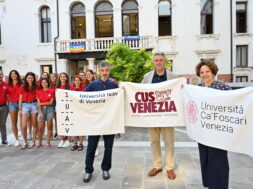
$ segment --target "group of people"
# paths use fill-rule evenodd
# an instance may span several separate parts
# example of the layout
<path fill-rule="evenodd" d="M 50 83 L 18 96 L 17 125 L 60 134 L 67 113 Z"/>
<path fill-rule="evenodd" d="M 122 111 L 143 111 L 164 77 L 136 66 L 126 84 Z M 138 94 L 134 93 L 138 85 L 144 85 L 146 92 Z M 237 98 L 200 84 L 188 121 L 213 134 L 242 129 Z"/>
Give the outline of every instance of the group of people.
<path fill-rule="evenodd" d="M 46 143 L 43 147 L 48 149 L 51 145 L 51 139 L 58 139 L 57 129 L 56 108 L 55 110 L 56 105 L 55 92 L 57 88 L 76 91 L 83 91 L 89 83 L 95 80 L 95 74 L 92 70 L 88 70 L 86 73 L 82 71 L 77 75 L 73 77 L 73 82 L 72 84 L 67 73 L 60 73 L 59 75 L 54 73 L 49 74 L 46 72 L 42 73 L 38 81 L 36 81 L 36 75 L 32 72 L 28 72 L 22 80 L 18 70 L 11 70 L 8 77 L 7 82 L 3 81 L 4 76 L 2 71 L 0 71 L 0 111 L 1 129 L 2 145 L 10 145 L 7 140 L 6 129 L 6 120 L 9 112 L 11 118 L 12 126 L 12 131 L 15 138 L 14 146 L 19 146 L 22 144 L 22 149 L 42 148 L 42 141 L 45 131 L 45 126 L 47 126 L 47 138 Z M 72 151 L 76 150 L 81 151 L 83 148 L 84 136 L 69 138 L 71 137 L 59 136 L 60 140 L 58 147 L 69 147 L 72 139 L 75 143 L 71 149 Z M 22 135 L 23 144 L 19 139 L 18 129 L 18 118 L 20 121 L 20 128 Z M 55 119 L 55 133 L 53 137 L 53 119 Z M 28 140 L 33 140 L 29 146 L 28 144 Z M 79 145 L 77 139 L 79 139 Z"/>
<path fill-rule="evenodd" d="M 27 142 L 27 126 L 30 120 L 33 130 L 33 138 L 31 148 L 41 147 L 45 124 L 47 121 L 48 131 L 47 143 L 46 147 L 50 147 L 50 141 L 52 134 L 52 120 L 55 114 L 55 88 L 79 91 L 101 91 L 111 89 L 118 88 L 118 84 L 109 79 L 110 73 L 110 63 L 103 62 L 99 66 L 99 70 L 100 78 L 94 81 L 94 75 L 92 71 L 87 71 L 85 80 L 81 73 L 74 77 L 73 85 L 70 84 L 69 78 L 66 73 L 61 73 L 57 82 L 57 74 L 52 74 L 48 75 L 43 73 L 41 79 L 36 83 L 35 75 L 30 72 L 26 74 L 23 84 L 17 71 L 10 71 L 8 84 L 3 82 L 3 73 L 0 71 L 0 109 L 1 125 L 2 143 L 6 145 L 5 122 L 8 112 L 8 108 L 5 95 L 8 96 L 9 110 L 12 120 L 13 132 L 16 139 L 15 145 L 18 145 L 17 122 L 18 112 L 21 111 L 22 128 L 22 132 L 24 143 L 22 147 L 24 149 L 28 147 Z M 229 177 L 229 166 L 228 162 L 227 151 L 199 144 L 200 161 L 203 185 L 210 189 L 228 189 Z M 148 172 L 148 176 L 153 177 L 162 172 L 162 163 L 160 141 L 161 134 L 165 144 L 166 161 L 165 166 L 166 172 L 168 179 L 175 179 L 176 175 L 174 169 L 175 165 L 174 160 L 174 127 L 156 127 L 149 129 L 153 159 L 153 168 Z M 201 87 L 208 87 L 220 90 L 230 90 L 229 86 L 219 81 L 215 81 L 215 77 L 218 71 L 217 65 L 213 62 L 204 60 L 199 63 L 196 67 L 196 75 L 200 77 L 202 81 Z M 164 53 L 155 53 L 153 60 L 154 70 L 144 75 L 143 83 L 159 83 L 178 77 L 165 68 L 166 57 Z M 85 173 L 83 179 L 86 183 L 90 181 L 94 170 L 93 165 L 95 155 L 100 136 L 89 136 L 85 162 Z M 109 171 L 112 166 L 112 152 L 115 134 L 110 135 L 103 135 L 105 149 L 101 166 L 103 179 L 107 181 L 110 177 Z M 82 145 L 84 138 L 80 136 L 74 137 L 73 149 L 83 149 Z M 61 136 L 61 140 L 58 147 L 70 146 L 70 137 Z M 36 146 L 36 134 L 38 129 L 39 142 Z M 80 140 L 79 145 L 77 145 L 77 137 Z M 39 123 L 37 128 L 37 122 Z"/>

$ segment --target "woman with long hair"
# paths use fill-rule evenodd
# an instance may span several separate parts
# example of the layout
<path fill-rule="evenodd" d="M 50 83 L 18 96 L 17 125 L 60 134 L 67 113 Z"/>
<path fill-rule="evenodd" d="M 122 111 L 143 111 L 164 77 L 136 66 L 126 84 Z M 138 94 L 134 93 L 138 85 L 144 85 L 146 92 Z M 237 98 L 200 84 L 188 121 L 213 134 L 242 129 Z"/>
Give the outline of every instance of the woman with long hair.
<path fill-rule="evenodd" d="M 51 146 L 50 142 L 52 135 L 52 125 L 54 114 L 55 110 L 54 112 L 53 102 L 55 97 L 55 93 L 54 90 L 49 88 L 49 80 L 45 78 L 42 78 L 40 82 L 41 89 L 36 91 L 36 96 L 38 104 L 37 105 L 39 110 L 38 121 L 38 126 L 39 130 L 38 134 L 39 144 L 34 147 L 36 148 L 40 148 L 42 145 L 42 139 L 44 134 L 45 128 L 45 124 L 47 121 L 47 145 L 44 146 L 44 148 L 48 148 Z"/>
<path fill-rule="evenodd" d="M 63 73 L 60 73 L 57 84 L 56 88 L 61 89 L 70 90 L 71 86 L 70 82 L 69 81 L 69 75 L 68 77 L 67 73 L 61 72 Z M 71 137 L 67 137 L 67 141 L 64 143 L 65 136 L 60 136 L 61 140 L 59 144 L 58 145 L 59 148 L 66 148 L 70 146 L 70 143 Z"/>
<path fill-rule="evenodd" d="M 86 86 L 88 86 L 88 84 L 95 80 L 95 75 L 93 71 L 94 70 L 88 70 L 86 73 Z"/>
<path fill-rule="evenodd" d="M 53 92 L 55 93 L 57 82 L 58 75 L 55 73 L 51 73 L 49 76 L 49 84 L 50 82 L 49 88 L 55 91 Z M 57 125 L 56 110 L 56 100 L 54 97 L 53 105 L 55 112 L 54 112 L 55 128 L 55 133 L 53 137 L 53 139 L 57 139 L 58 135 L 57 130 Z"/>
<path fill-rule="evenodd" d="M 18 135 L 18 129 L 17 124 L 18 120 L 19 108 L 19 96 L 20 88 L 22 84 L 22 81 L 19 72 L 15 70 L 11 70 L 9 74 L 8 87 L 7 91 L 8 97 L 9 107 L 9 111 L 12 123 L 12 128 L 13 134 L 15 138 L 15 142 L 14 144 L 15 146 L 19 146 L 20 145 Z M 20 121 L 21 119 L 21 110 L 20 112 Z"/>
<path fill-rule="evenodd" d="M 35 74 L 32 72 L 28 72 L 25 77 L 24 84 L 20 89 L 19 106 L 19 110 L 23 111 L 22 112 L 22 122 L 21 120 L 22 128 L 22 134 L 24 143 L 23 144 L 22 149 L 26 149 L 28 147 L 27 138 L 27 124 L 29 120 L 30 119 L 31 119 L 33 130 L 32 143 L 30 147 L 30 148 L 34 148 L 35 146 L 36 137 L 37 129 L 37 116 L 38 110 L 37 105 L 36 94 L 36 90 L 37 88 Z"/>
<path fill-rule="evenodd" d="M 73 82 L 74 80 L 73 85 L 70 90 L 75 91 L 83 91 L 82 80 L 80 76 L 78 75 L 76 75 L 75 77 L 74 75 Z M 72 148 L 71 147 L 71 151 L 75 151 L 76 150 L 81 151 L 83 150 L 83 146 L 84 136 L 79 136 L 80 141 L 78 146 L 77 141 L 77 136 L 75 136 L 73 137 L 74 141 L 74 144 Z"/>

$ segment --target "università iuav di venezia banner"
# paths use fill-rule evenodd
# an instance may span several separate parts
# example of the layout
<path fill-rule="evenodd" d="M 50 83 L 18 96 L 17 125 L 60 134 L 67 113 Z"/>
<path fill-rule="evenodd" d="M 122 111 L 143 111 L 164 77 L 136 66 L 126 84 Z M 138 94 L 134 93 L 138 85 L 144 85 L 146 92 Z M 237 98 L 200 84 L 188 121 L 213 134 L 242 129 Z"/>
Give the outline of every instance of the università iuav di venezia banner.
<path fill-rule="evenodd" d="M 242 89 L 226 91 L 218 90 L 210 88 L 201 87 L 190 85 L 185 85 L 182 90 L 183 100 L 184 101 L 185 117 L 188 135 L 194 140 L 202 144 L 234 152 L 244 153 L 253 156 L 253 87 L 250 87 Z"/>
<path fill-rule="evenodd" d="M 120 133 L 124 133 L 124 89 L 119 88 L 110 90 L 94 92 L 82 92 L 57 89 L 56 94 L 57 104 L 56 108 L 57 116 L 58 134 L 64 136 L 73 136 L 96 135 L 103 135 Z"/>

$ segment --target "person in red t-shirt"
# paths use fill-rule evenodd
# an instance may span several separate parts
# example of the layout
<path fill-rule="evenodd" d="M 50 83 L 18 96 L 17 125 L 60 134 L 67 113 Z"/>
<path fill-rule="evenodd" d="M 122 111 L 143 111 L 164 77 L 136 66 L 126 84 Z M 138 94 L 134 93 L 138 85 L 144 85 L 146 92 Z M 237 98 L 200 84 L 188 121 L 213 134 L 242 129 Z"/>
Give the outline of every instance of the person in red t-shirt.
<path fill-rule="evenodd" d="M 39 144 L 34 148 L 40 148 L 42 145 L 42 139 L 44 134 L 45 128 L 45 122 L 47 122 L 47 132 L 48 130 L 47 137 L 47 145 L 44 146 L 44 148 L 48 148 L 51 146 L 50 142 L 52 135 L 52 125 L 54 114 L 54 112 L 53 101 L 55 98 L 55 93 L 53 89 L 48 88 L 50 83 L 49 84 L 49 80 L 45 78 L 43 78 L 42 80 L 41 78 L 40 84 L 42 89 L 37 90 L 36 95 L 36 96 L 38 103 L 37 105 L 39 110 L 38 118 L 39 132 L 38 131 Z"/>
<path fill-rule="evenodd" d="M 43 72 L 40 77 L 40 78 L 36 83 L 38 87 L 37 89 L 41 89 L 41 83 L 40 85 L 41 82 L 40 81 L 44 78 L 49 79 L 49 74 L 47 72 Z"/>
<path fill-rule="evenodd" d="M 24 84 L 20 89 L 19 108 L 19 110 L 22 110 L 22 134 L 24 142 L 22 148 L 22 149 L 26 149 L 28 147 L 27 138 L 27 124 L 29 120 L 30 119 L 31 119 L 33 130 L 32 143 L 30 147 L 28 148 L 34 148 L 35 146 L 36 137 L 37 129 L 37 116 L 38 110 L 37 105 L 36 94 L 36 90 L 37 88 L 35 74 L 32 72 L 28 72 L 25 77 Z"/>
<path fill-rule="evenodd" d="M 7 103 L 7 83 L 3 81 L 3 77 L 4 75 L 2 70 L 0 70 L 0 133 L 1 131 L 2 144 L 7 145 L 8 143 L 7 139 L 6 126 L 6 122 L 8 114 L 8 107 L 6 101 Z"/>
<path fill-rule="evenodd" d="M 74 79 L 74 83 L 70 90 L 75 91 L 83 91 L 83 87 L 81 85 L 82 80 L 80 76 L 79 75 L 75 75 L 77 76 L 74 76 L 73 81 Z M 74 138 L 74 144 L 72 148 L 71 149 L 72 151 L 79 150 L 77 151 L 81 151 L 83 150 L 83 146 L 84 136 L 79 136 L 80 141 L 78 146 L 77 141 L 77 136 L 72 137 Z"/>
<path fill-rule="evenodd" d="M 51 73 L 49 76 L 49 81 L 50 83 L 49 88 L 54 90 L 55 92 L 56 88 L 58 75 L 55 73 Z M 57 139 L 58 137 L 57 129 L 57 125 L 56 112 L 54 113 L 55 127 L 55 133 L 53 137 L 53 139 Z M 54 99 L 53 106 L 55 110 L 56 107 L 56 99 Z"/>
<path fill-rule="evenodd" d="M 18 129 L 17 124 L 18 120 L 19 104 L 20 89 L 22 84 L 21 78 L 19 72 L 15 70 L 11 70 L 9 74 L 8 87 L 7 93 L 8 93 L 9 111 L 11 117 L 12 123 L 12 129 L 14 136 L 16 140 L 15 142 L 15 146 L 19 146 L 18 133 Z M 20 121 L 21 119 L 21 111 L 20 113 Z"/>
<path fill-rule="evenodd" d="M 68 73 L 61 72 L 63 73 L 60 73 L 57 84 L 57 87 L 55 88 L 69 90 L 71 87 L 71 83 L 69 82 L 69 78 L 67 74 Z M 65 136 L 60 136 L 61 140 L 59 144 L 58 145 L 59 148 L 66 148 L 70 146 L 70 143 L 71 137 L 67 137 L 67 140 L 64 144 L 64 140 Z"/>
<path fill-rule="evenodd" d="M 80 71 L 79 74 L 79 75 L 81 79 L 81 85 L 83 89 L 84 90 L 87 84 L 86 83 L 86 73 L 84 71 Z"/>

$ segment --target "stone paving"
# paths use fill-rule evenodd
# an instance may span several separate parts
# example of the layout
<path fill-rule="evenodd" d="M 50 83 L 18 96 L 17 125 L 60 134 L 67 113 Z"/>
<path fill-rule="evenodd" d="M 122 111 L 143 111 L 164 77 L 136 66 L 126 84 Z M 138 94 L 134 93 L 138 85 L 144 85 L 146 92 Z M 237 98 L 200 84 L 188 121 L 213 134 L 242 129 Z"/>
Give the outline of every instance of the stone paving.
<path fill-rule="evenodd" d="M 176 180 L 168 180 L 164 171 L 156 176 L 151 178 L 147 176 L 148 170 L 152 168 L 152 157 L 150 148 L 148 144 L 148 134 L 146 129 L 136 128 L 127 128 L 126 133 L 119 139 L 115 139 L 115 145 L 113 153 L 113 159 L 111 172 L 111 179 L 107 181 L 103 181 L 100 166 L 103 155 L 103 142 L 101 141 L 99 146 L 100 152 L 99 156 L 95 158 L 94 166 L 95 168 L 92 179 L 89 183 L 83 183 L 82 178 L 84 171 L 84 158 L 86 146 L 82 152 L 73 152 L 69 149 L 61 149 L 57 148 L 58 141 L 53 141 L 53 146 L 49 149 L 42 149 L 22 150 L 18 147 L 10 146 L 0 146 L 0 189 L 37 189 L 46 189 L 51 188 L 68 189 L 72 188 L 103 189 L 193 189 L 203 189 L 201 182 L 201 174 L 200 170 L 198 149 L 194 145 L 191 147 L 176 147 L 175 151 L 176 155 L 176 172 L 177 176 Z M 253 189 L 253 158 L 248 156 L 236 153 L 229 153 L 230 169 L 230 189 Z M 175 131 L 175 142 L 185 142 L 191 144 L 194 142 L 185 134 L 185 127 Z M 10 133 L 10 122 L 8 119 L 8 133 Z M 146 141 L 144 146 L 137 145 Z M 132 144 L 127 146 L 128 141 Z M 125 141 L 126 144 L 122 146 Z"/>

